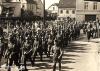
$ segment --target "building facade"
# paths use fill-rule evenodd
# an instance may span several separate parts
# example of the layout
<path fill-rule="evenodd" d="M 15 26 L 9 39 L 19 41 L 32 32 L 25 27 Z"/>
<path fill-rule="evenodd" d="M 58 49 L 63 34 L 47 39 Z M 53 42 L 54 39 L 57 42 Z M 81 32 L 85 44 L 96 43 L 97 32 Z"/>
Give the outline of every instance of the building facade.
<path fill-rule="evenodd" d="M 43 9 L 43 4 L 41 0 L 34 0 L 36 3 L 36 8 L 35 12 L 36 10 L 36 15 L 39 16 L 43 17 L 44 12 L 43 14 L 44 10 Z"/>
<path fill-rule="evenodd" d="M 43 5 L 42 2 L 40 0 L 2 0 L 2 8 L 4 11 L 5 12 L 5 10 L 6 10 L 6 13 L 8 13 L 10 9 L 13 8 L 13 16 L 17 17 L 21 15 L 21 8 L 23 8 L 25 11 L 30 11 L 33 12 L 34 15 L 39 15 L 39 16 L 43 16 L 43 11 L 42 11 L 43 9 L 42 8 L 43 8 Z M 9 7 L 9 10 L 8 10 L 8 7 Z M 38 7 L 39 4 L 39 7 Z M 4 10 L 4 9 L 6 9 Z"/>
<path fill-rule="evenodd" d="M 94 1 L 92 0 L 93 1 L 85 0 L 76 0 L 76 19 L 79 21 L 85 21 L 83 20 L 87 21 L 91 21 L 89 20 L 94 21 L 96 21 L 96 19 L 100 19 L 100 2 L 95 0 Z"/>
<path fill-rule="evenodd" d="M 48 14 L 49 16 L 53 17 L 57 17 L 58 15 L 58 5 L 60 4 L 57 3 L 52 4 L 48 9 L 47 8 Z"/>
<path fill-rule="evenodd" d="M 76 0 L 60 0 L 59 3 L 58 9 L 59 7 L 58 14 L 58 19 L 61 20 L 67 19 L 67 17 L 75 18 L 76 16 Z"/>
<path fill-rule="evenodd" d="M 58 5 L 60 4 L 57 3 L 55 3 L 51 5 L 48 9 L 49 12 L 54 13 L 58 13 Z"/>
<path fill-rule="evenodd" d="M 63 19 L 67 17 L 76 18 L 77 21 L 96 21 L 96 19 L 100 19 L 100 1 L 96 0 L 98 1 L 94 0 L 60 0 L 59 5 L 58 15 L 58 19 L 61 18 L 59 19 Z"/>
<path fill-rule="evenodd" d="M 19 2 L 15 2 L 11 3 L 3 2 L 2 5 L 2 9 L 1 16 L 6 17 L 19 17 L 21 13 L 21 4 Z"/>

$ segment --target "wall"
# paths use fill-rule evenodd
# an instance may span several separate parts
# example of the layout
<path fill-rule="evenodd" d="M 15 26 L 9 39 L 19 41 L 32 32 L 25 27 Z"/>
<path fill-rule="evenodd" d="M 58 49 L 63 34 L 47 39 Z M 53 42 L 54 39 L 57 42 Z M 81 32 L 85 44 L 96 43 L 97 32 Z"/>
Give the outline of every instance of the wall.
<path fill-rule="evenodd" d="M 35 0 L 37 4 L 36 7 L 36 15 L 39 16 L 43 17 L 43 10 L 44 12 L 43 8 L 43 4 L 41 0 Z"/>
<path fill-rule="evenodd" d="M 19 17 L 21 14 L 21 3 L 19 2 L 15 2 L 11 3 L 3 3 L 3 6 L 6 7 L 14 7 L 14 17 Z"/>
<path fill-rule="evenodd" d="M 75 12 L 75 8 L 59 8 L 58 15 L 58 17 L 68 17 L 75 18 L 76 16 L 76 14 L 73 14 L 72 11 L 74 10 Z M 70 11 L 69 12 L 69 14 L 66 13 L 66 10 Z M 63 10 L 63 13 L 61 15 L 60 11 Z"/>
<path fill-rule="evenodd" d="M 97 2 L 97 10 L 94 10 L 93 7 L 93 3 L 95 2 L 91 1 L 87 1 L 81 0 L 76 0 L 76 15 L 77 17 L 76 18 L 79 22 L 80 20 L 83 21 L 84 19 L 86 14 L 91 14 L 89 15 L 94 14 L 99 18 L 100 18 L 100 2 Z M 88 2 L 88 10 L 85 10 L 84 7 L 84 3 L 87 2 Z M 84 16 L 84 17 L 83 18 L 83 16 Z"/>
<path fill-rule="evenodd" d="M 50 6 L 48 10 L 52 12 L 50 13 L 58 13 L 58 6 L 57 6 L 53 5 L 55 6 Z M 53 8 L 54 8 L 54 9 L 53 10 Z"/>
<path fill-rule="evenodd" d="M 21 15 L 21 4 L 19 2 L 18 5 L 17 3 L 15 7 L 14 16 L 16 16 L 17 17 Z"/>

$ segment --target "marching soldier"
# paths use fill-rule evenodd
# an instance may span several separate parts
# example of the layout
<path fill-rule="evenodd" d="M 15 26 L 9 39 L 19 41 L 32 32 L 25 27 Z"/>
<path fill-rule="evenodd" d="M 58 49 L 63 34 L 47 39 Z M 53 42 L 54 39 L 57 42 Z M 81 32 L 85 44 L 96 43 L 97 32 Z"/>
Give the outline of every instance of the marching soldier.
<path fill-rule="evenodd" d="M 35 36 L 33 46 L 33 56 L 32 54 L 33 58 L 33 65 L 35 61 L 35 60 L 38 50 L 39 43 L 38 38 L 39 37 Z"/>
<path fill-rule="evenodd" d="M 91 29 L 90 22 L 87 26 L 87 36 L 88 42 L 90 40 L 91 36 Z"/>
<path fill-rule="evenodd" d="M 27 70 L 26 65 L 26 61 L 29 59 L 31 61 L 32 67 L 34 63 L 33 64 L 32 56 L 31 58 L 33 51 L 32 53 L 32 48 L 29 42 L 28 43 L 28 38 L 26 36 L 26 42 L 24 44 L 24 62 L 25 70 Z"/>
<path fill-rule="evenodd" d="M 54 41 L 56 41 L 55 48 L 53 56 L 53 60 L 54 64 L 53 67 L 53 71 L 56 71 L 56 65 L 58 61 L 59 64 L 59 71 L 61 71 L 61 63 L 63 52 L 61 45 L 62 43 L 61 44 L 61 39 L 59 35 L 58 35 L 56 40 Z"/>
<path fill-rule="evenodd" d="M 18 40 L 17 37 L 13 45 L 11 42 L 9 45 L 8 55 L 9 59 L 9 65 L 8 63 L 9 66 L 8 71 L 11 71 L 11 67 L 13 63 L 13 61 L 15 65 L 19 67 L 18 68 L 20 67 L 19 61 L 18 58 L 19 60 L 19 55 L 21 46 L 19 45 L 21 45 Z"/>
<path fill-rule="evenodd" d="M 2 41 L 2 37 L 0 37 L 0 68 L 1 66 L 1 60 L 3 56 L 4 46 L 3 42 Z"/>

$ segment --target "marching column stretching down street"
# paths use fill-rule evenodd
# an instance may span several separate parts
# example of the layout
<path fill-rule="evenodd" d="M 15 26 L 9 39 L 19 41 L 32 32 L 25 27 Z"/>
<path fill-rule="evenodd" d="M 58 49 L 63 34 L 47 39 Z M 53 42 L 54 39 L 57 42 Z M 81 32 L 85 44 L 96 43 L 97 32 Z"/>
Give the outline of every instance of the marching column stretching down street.
<path fill-rule="evenodd" d="M 100 7 L 100 1 L 98 0 L 47 0 L 1 0 L 0 3 L 0 71 L 100 71 Z M 50 7 L 49 6 L 52 3 L 54 3 Z M 59 2 L 60 3 L 55 3 L 57 2 Z M 48 9 L 45 8 L 49 7 Z"/>
<path fill-rule="evenodd" d="M 56 70 L 63 71 L 99 71 L 100 65 L 100 39 L 95 37 L 93 37 L 90 35 L 92 37 L 88 41 L 86 33 L 88 33 L 87 31 L 84 35 L 84 26 L 83 29 L 80 29 L 80 33 L 77 34 L 73 32 L 77 31 L 78 33 L 78 30 L 74 27 L 78 27 L 80 25 L 75 24 L 69 25 L 69 27 L 67 30 L 67 32 L 65 32 L 66 28 L 61 29 L 61 28 L 63 25 L 62 24 L 57 26 L 58 29 L 53 29 L 51 33 L 50 31 L 50 27 L 47 29 L 43 29 L 43 31 L 39 28 L 35 31 L 39 31 L 37 33 L 34 31 L 30 31 L 32 30 L 28 28 L 31 27 L 27 24 L 21 28 L 21 27 L 14 28 L 14 30 L 12 30 L 12 34 L 10 31 L 10 41 L 8 38 L 9 48 L 3 47 L 5 49 L 2 49 L 2 46 L 0 46 L 3 51 L 3 55 L 1 61 L 1 66 L 0 70 L 3 71 L 16 71 L 23 70 L 25 65 L 25 70 L 32 71 L 45 71 L 50 70 L 48 71 L 53 71 L 53 66 L 55 70 L 55 68 L 56 66 Z M 57 50 L 53 47 L 56 47 L 58 46 L 61 48 L 63 48 L 63 52 L 64 51 L 61 57 L 62 57 L 61 62 L 61 66 L 60 70 L 58 64 L 55 65 L 53 62 L 54 57 L 53 55 L 54 53 L 59 54 L 59 50 L 58 49 L 56 53 L 55 50 Z M 3 43 L 6 47 L 6 42 L 4 43 L 6 37 L 7 37 L 6 35 L 3 37 L 1 37 Z M 13 59 L 15 53 L 18 53 L 17 58 L 19 59 Z M 12 63 L 11 61 L 14 61 L 14 65 L 11 65 L 9 69 L 9 62 Z M 19 62 L 19 65 L 15 66 L 16 62 L 18 64 Z M 16 49 L 16 47 L 18 47 L 21 49 Z M 28 57 L 26 58 L 25 55 L 28 55 Z M 27 59 L 29 58 L 29 60 L 26 61 L 25 59 Z M 90 34 L 93 32 L 91 30 Z M 66 34 L 66 35 L 63 33 L 64 31 Z M 80 24 L 81 28 L 82 27 L 81 25 L 83 24 Z M 12 46 L 14 47 L 12 49 L 11 45 Z M 25 29 L 26 31 L 22 30 Z M 15 45 L 12 45 L 13 43 Z M 21 44 L 20 45 L 20 46 L 17 45 Z M 30 60 L 31 58 L 31 61 L 28 61 Z M 16 26 L 18 26 L 17 24 Z M 54 39 L 55 37 L 55 41 Z M 1 45 L 1 41 L 0 43 Z M 26 43 L 27 41 L 27 45 Z M 63 41 L 63 45 L 62 43 Z M 19 33 L 21 34 L 18 34 Z M 25 36 L 22 36 L 23 35 Z M 33 36 L 30 36 L 31 35 Z M 76 35 L 78 36 L 75 36 Z"/>

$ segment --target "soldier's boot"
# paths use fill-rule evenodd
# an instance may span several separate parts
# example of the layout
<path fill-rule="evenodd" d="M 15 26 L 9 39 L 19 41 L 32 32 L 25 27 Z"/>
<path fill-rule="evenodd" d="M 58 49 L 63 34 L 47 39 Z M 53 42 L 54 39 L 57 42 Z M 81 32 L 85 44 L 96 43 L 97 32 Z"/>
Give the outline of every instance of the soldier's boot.
<path fill-rule="evenodd" d="M 9 65 L 7 71 L 11 71 L 11 67 Z"/>
<path fill-rule="evenodd" d="M 53 67 L 53 71 L 56 71 L 56 63 L 54 63 Z"/>
<path fill-rule="evenodd" d="M 35 53 L 32 57 L 32 58 L 33 63 L 32 61 L 34 67 L 35 62 L 35 57 L 36 59 L 37 52 L 35 52 Z"/>
<path fill-rule="evenodd" d="M 59 62 L 59 71 L 61 71 L 61 62 Z"/>
<path fill-rule="evenodd" d="M 49 54 L 47 50 L 45 50 L 44 52 L 46 55 L 48 59 L 49 55 Z"/>
<path fill-rule="evenodd" d="M 40 61 L 43 61 L 42 57 L 42 53 L 40 56 Z"/>
<path fill-rule="evenodd" d="M 49 48 L 49 54 L 48 54 L 50 58 L 50 56 L 51 46 Z"/>
<path fill-rule="evenodd" d="M 39 53 L 40 57 L 40 61 L 43 61 L 42 57 L 43 53 L 40 51 Z"/>
<path fill-rule="evenodd" d="M 33 62 L 32 58 L 29 58 L 31 62 L 33 68 L 34 64 L 34 60 Z"/>

